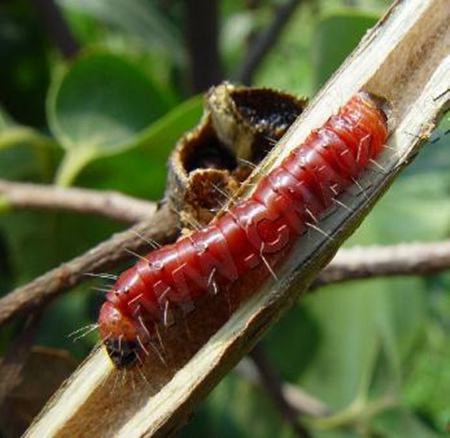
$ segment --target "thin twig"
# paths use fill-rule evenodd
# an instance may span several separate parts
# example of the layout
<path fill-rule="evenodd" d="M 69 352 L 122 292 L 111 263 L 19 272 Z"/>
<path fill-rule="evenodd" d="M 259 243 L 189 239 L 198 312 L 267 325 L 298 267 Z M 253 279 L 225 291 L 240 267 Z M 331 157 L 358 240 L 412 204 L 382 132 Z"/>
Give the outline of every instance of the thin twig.
<path fill-rule="evenodd" d="M 33 0 L 37 10 L 42 20 L 45 29 L 49 35 L 49 36 L 62 55 L 66 58 L 72 58 L 76 56 L 80 49 L 79 45 L 67 24 L 61 12 L 53 0 Z"/>
<path fill-rule="evenodd" d="M 147 217 L 147 220 L 136 226 L 141 229 L 148 227 L 147 233 L 153 238 L 157 235 L 162 235 L 161 242 L 176 234 L 176 222 L 171 214 L 165 208 L 151 216 L 155 208 L 154 204 L 111 192 L 102 193 L 83 189 L 64 189 L 33 184 L 13 183 L 0 180 L 0 193 L 13 207 L 28 208 L 60 208 L 79 212 L 100 214 L 115 219 L 132 222 Z M 311 287 L 311 290 L 327 284 L 365 278 L 402 275 L 419 275 L 432 274 L 450 268 L 450 240 L 436 243 L 422 243 L 404 244 L 382 247 L 378 246 L 347 249 L 341 249 L 333 260 L 321 273 Z M 137 245 L 143 246 L 143 241 L 138 242 L 134 231 L 128 231 L 102 243 L 87 253 L 51 271 L 8 295 L 0 300 L 0 326 L 11 319 L 17 313 L 21 313 L 26 308 L 34 307 L 33 301 L 37 305 L 84 280 L 83 272 L 103 271 L 107 266 L 113 266 L 114 259 L 118 263 L 129 256 L 123 248 L 135 249 Z M 171 220 L 158 219 L 169 215 Z"/>
<path fill-rule="evenodd" d="M 0 300 L 0 326 L 26 310 L 43 304 L 54 297 L 87 279 L 85 272 L 99 272 L 115 266 L 125 259 L 130 257 L 125 248 L 135 251 L 145 246 L 145 242 L 136 235 L 136 230 L 141 230 L 140 234 L 162 242 L 171 240 L 177 234 L 177 224 L 175 216 L 166 206 L 151 217 L 135 226 L 130 230 L 115 236 L 95 247 L 86 253 L 52 270 L 28 284 L 15 290 Z M 450 240 L 433 243 L 419 243 L 341 249 L 312 285 L 310 290 L 329 284 L 366 278 L 403 275 L 412 276 L 431 274 L 450 269 Z"/>
<path fill-rule="evenodd" d="M 37 312 L 29 317 L 25 324 L 23 331 L 16 336 L 10 346 L 0 364 L 0 407 L 1 407 L 12 390 L 20 383 L 22 371 L 30 354 L 30 350 L 33 344 L 40 320 L 40 312 Z"/>
<path fill-rule="evenodd" d="M 274 16 L 272 23 L 257 36 L 255 37 L 253 42 L 245 56 L 244 62 L 234 76 L 236 80 L 246 85 L 250 85 L 253 80 L 253 75 L 271 48 L 275 45 L 287 24 L 301 1 L 299 0 L 287 0 L 285 4 L 279 6 Z"/>
<path fill-rule="evenodd" d="M 432 244 L 404 244 L 386 247 L 354 248 L 350 250 L 341 250 L 330 265 L 322 273 L 311 289 L 325 284 L 360 278 L 376 277 L 380 275 L 399 275 L 402 271 L 407 275 L 416 272 L 421 275 L 440 271 L 444 265 L 449 266 L 450 258 L 450 242 Z M 268 359 L 263 347 L 259 343 L 249 356 L 252 360 L 252 364 L 246 358 L 237 365 L 236 371 L 244 378 L 265 388 L 283 417 L 294 427 L 298 424 L 297 417 L 303 414 L 320 418 L 330 416 L 330 411 L 322 402 L 305 393 L 298 387 L 282 381 L 273 366 Z"/>
<path fill-rule="evenodd" d="M 218 45 L 218 0 L 184 0 L 186 28 L 186 40 L 188 48 L 190 65 L 190 81 L 193 94 L 207 90 L 210 86 L 218 84 L 223 78 Z"/>
<path fill-rule="evenodd" d="M 67 210 L 85 214 L 93 214 L 129 223 L 135 223 L 144 220 L 154 213 L 156 209 L 156 204 L 111 191 L 97 191 L 75 188 L 64 188 L 48 185 L 12 182 L 0 180 L 0 201 L 8 207 L 19 208 Z"/>
<path fill-rule="evenodd" d="M 86 253 L 67 262 L 39 277 L 26 285 L 16 289 L 4 297 L 0 299 L 0 326 L 11 320 L 15 316 L 22 315 L 26 312 L 40 307 L 63 292 L 87 279 L 86 273 L 97 273 L 118 265 L 131 257 L 127 249 L 135 251 L 149 250 L 147 240 L 153 239 L 161 243 L 165 243 L 175 238 L 177 231 L 177 217 L 166 204 L 152 216 L 124 232 L 115 235 L 90 250 Z"/>
<path fill-rule="evenodd" d="M 281 415 L 291 426 L 296 436 L 304 438 L 310 437 L 309 431 L 299 422 L 297 412 L 287 401 L 282 390 L 282 381 L 277 373 L 268 359 L 262 346 L 259 343 L 250 353 L 249 355 L 252 359 L 258 371 L 262 385 L 270 396 Z"/>
<path fill-rule="evenodd" d="M 302 389 L 297 385 L 291 384 L 287 382 L 280 382 L 281 390 L 283 397 L 297 416 L 320 417 L 324 417 L 330 415 L 331 411 L 324 403 Z M 240 377 L 253 384 L 264 386 L 259 372 L 255 365 L 254 361 L 246 357 L 240 361 L 234 370 Z"/>
<path fill-rule="evenodd" d="M 450 239 L 441 242 L 425 243 L 406 243 L 388 246 L 357 247 L 349 249 L 340 249 L 332 261 L 322 272 L 309 290 L 329 284 L 352 280 L 377 277 L 396 276 L 416 276 L 433 274 L 450 268 Z"/>

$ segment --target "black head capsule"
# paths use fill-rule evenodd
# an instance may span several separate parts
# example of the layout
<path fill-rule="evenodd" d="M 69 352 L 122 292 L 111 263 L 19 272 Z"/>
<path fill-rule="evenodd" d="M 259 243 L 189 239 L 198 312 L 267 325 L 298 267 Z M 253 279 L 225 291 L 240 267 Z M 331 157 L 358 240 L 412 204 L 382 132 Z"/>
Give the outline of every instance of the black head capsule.
<path fill-rule="evenodd" d="M 132 367 L 138 359 L 139 349 L 138 343 L 134 341 L 121 339 L 120 341 L 116 338 L 109 338 L 104 342 L 107 352 L 115 367 L 119 369 L 128 368 Z"/>

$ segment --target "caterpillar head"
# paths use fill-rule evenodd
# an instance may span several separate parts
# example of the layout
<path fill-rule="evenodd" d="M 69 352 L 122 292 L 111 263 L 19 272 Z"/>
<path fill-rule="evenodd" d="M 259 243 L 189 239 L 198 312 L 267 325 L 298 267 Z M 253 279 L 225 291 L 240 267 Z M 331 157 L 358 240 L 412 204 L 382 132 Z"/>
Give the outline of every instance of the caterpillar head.
<path fill-rule="evenodd" d="M 138 330 L 134 321 L 129 317 L 125 315 L 110 302 L 106 301 L 102 306 L 99 318 L 100 334 L 102 338 L 108 354 L 116 368 L 127 368 L 133 366 L 140 356 L 141 352 L 141 348 L 138 342 Z"/>

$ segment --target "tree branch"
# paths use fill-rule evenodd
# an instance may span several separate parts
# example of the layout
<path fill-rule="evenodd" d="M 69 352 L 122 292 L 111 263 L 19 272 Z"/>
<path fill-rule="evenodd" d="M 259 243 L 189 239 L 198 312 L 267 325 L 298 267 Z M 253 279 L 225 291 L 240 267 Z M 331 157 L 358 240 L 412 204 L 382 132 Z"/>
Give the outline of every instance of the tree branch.
<path fill-rule="evenodd" d="M 219 83 L 223 78 L 218 47 L 218 0 L 185 0 L 184 2 L 186 29 L 186 39 L 188 47 L 190 67 L 190 81 L 193 94 L 204 91 L 211 86 Z"/>
<path fill-rule="evenodd" d="M 234 78 L 245 85 L 250 85 L 253 81 L 253 76 L 267 54 L 276 43 L 281 35 L 284 28 L 301 2 L 301 0 L 286 0 L 285 4 L 279 6 L 276 12 L 272 23 L 257 36 L 255 37 L 244 58 L 243 63 L 235 74 Z"/>
<path fill-rule="evenodd" d="M 255 365 L 258 371 L 260 382 L 270 396 L 281 415 L 292 428 L 296 436 L 304 438 L 310 437 L 309 433 L 298 419 L 298 413 L 289 403 L 286 399 L 283 390 L 282 382 L 278 374 L 272 366 L 268 359 L 263 347 L 258 343 L 253 350 L 249 354 Z"/>
<path fill-rule="evenodd" d="M 50 38 L 63 56 L 66 58 L 72 58 L 76 56 L 80 49 L 78 43 L 69 28 L 61 12 L 54 2 L 53 0 L 33 0 L 36 8 L 41 18 L 45 28 Z"/>
<path fill-rule="evenodd" d="M 310 290 L 334 283 L 367 278 L 406 275 L 411 276 L 433 274 L 450 268 L 450 240 L 439 242 L 427 242 L 409 243 L 387 246 L 358 247 L 347 249 L 340 249 L 329 265 L 325 267 L 311 286 Z M 85 213 L 104 214 L 106 205 L 110 209 L 104 216 L 120 220 L 133 222 L 147 215 L 147 220 L 136 226 L 140 229 L 150 225 L 149 237 L 156 239 L 157 234 L 162 234 L 164 242 L 176 234 L 176 222 L 171 213 L 163 211 L 155 212 L 151 218 L 148 212 L 156 208 L 153 204 L 112 192 L 104 193 L 81 189 L 63 189 L 31 184 L 11 183 L 0 180 L 0 195 L 4 196 L 12 206 L 24 208 L 59 208 Z M 130 249 L 134 249 L 136 244 L 136 235 L 131 231 L 122 234 L 102 243 L 85 254 L 53 270 L 29 284 L 16 290 L 0 300 L 0 325 L 7 321 L 17 313 L 22 313 L 22 307 L 29 307 L 27 303 L 17 299 L 21 290 L 25 290 L 29 300 L 34 301 L 42 292 L 47 296 L 56 295 L 85 280 L 84 272 L 95 272 L 95 269 L 89 269 L 93 253 L 101 255 L 95 264 L 97 272 L 114 265 L 112 261 L 120 252 L 124 258 L 130 257 L 120 246 L 124 245 Z M 68 284 L 63 279 L 68 264 L 73 275 L 67 278 Z M 164 215 L 169 215 L 171 220 L 158 222 Z M 108 250 L 114 252 L 115 256 L 107 257 Z M 10 307 L 9 311 L 4 309 L 4 305 Z M 45 285 L 46 280 L 52 286 Z M 118 256 L 117 263 L 121 262 Z"/>
<path fill-rule="evenodd" d="M 388 246 L 358 247 L 347 249 L 340 249 L 334 259 L 325 267 L 311 286 L 309 291 L 334 283 L 368 278 L 405 275 L 412 276 L 433 274 L 450 268 L 450 241 L 407 243 Z M 136 222 L 146 217 L 146 223 L 156 223 L 161 212 L 154 218 L 149 216 L 155 214 L 156 204 L 112 192 L 100 192 L 83 189 L 69 189 L 35 184 L 15 183 L 0 180 L 0 202 L 3 198 L 8 205 L 17 208 L 61 209 L 87 214 L 96 214 L 126 222 Z M 99 245 L 106 245 L 103 250 L 97 247 L 67 264 L 80 267 L 80 272 L 72 271 L 79 278 L 75 283 L 65 284 L 62 280 L 57 287 L 54 278 L 60 278 L 65 265 L 44 275 L 54 286 L 53 292 L 47 291 L 47 295 L 58 294 L 86 279 L 82 275 L 92 259 L 91 252 L 102 254 L 110 249 L 111 239 Z M 5 303 L 16 309 L 11 311 L 21 313 L 21 308 L 29 304 L 17 301 L 17 309 L 13 303 L 17 300 L 8 296 L 0 300 L 0 325 L 5 322 L 2 316 Z M 33 301 L 46 287 L 31 286 L 40 279 L 37 279 L 28 285 L 13 291 L 14 295 L 23 289 L 30 291 L 28 298 Z M 172 221 L 160 224 L 160 228 L 154 230 L 155 235 L 161 233 L 171 236 L 176 235 L 176 224 Z M 111 265 L 110 259 L 102 256 L 97 264 L 98 272 Z M 132 243 L 123 242 L 128 248 L 132 249 Z M 116 251 L 115 243 L 110 250 Z"/>
<path fill-rule="evenodd" d="M 0 409 L 10 393 L 20 382 L 22 371 L 28 359 L 38 328 L 41 315 L 39 311 L 29 316 L 22 331 L 13 340 L 0 363 Z M 5 417 L 0 419 L 5 422 Z M 2 408 L 0 411 L 5 411 Z"/>
<path fill-rule="evenodd" d="M 135 251 L 149 251 L 149 246 L 145 240 L 153 239 L 163 244 L 174 239 L 177 233 L 177 217 L 166 204 L 152 216 L 124 232 L 116 234 L 109 239 L 101 243 L 86 253 L 67 262 L 41 276 L 24 286 L 18 288 L 0 299 L 0 326 L 17 316 L 41 307 L 66 290 L 86 280 L 86 273 L 97 273 L 115 266 L 131 257 L 127 249 Z"/>
<path fill-rule="evenodd" d="M 450 240 L 433 243 L 406 243 L 388 246 L 357 247 L 349 249 L 340 249 L 332 261 L 320 274 L 309 290 L 329 284 L 352 280 L 378 277 L 411 275 L 416 276 L 433 274 L 450 268 Z"/>
<path fill-rule="evenodd" d="M 296 385 L 285 382 L 280 382 L 281 390 L 283 397 L 290 406 L 292 410 L 294 410 L 297 416 L 321 417 L 328 416 L 330 412 L 329 408 L 321 401 L 317 399 L 300 388 Z M 234 370 L 237 374 L 251 383 L 257 385 L 263 386 L 263 382 L 254 362 L 247 357 L 246 357 L 240 361 Z"/>
<path fill-rule="evenodd" d="M 104 192 L 75 188 L 64 188 L 48 185 L 11 182 L 0 179 L 0 207 L 64 210 L 72 211 L 84 214 L 91 214 L 106 217 L 120 221 L 133 223 L 144 220 L 154 213 L 157 204 L 110 191 Z"/>

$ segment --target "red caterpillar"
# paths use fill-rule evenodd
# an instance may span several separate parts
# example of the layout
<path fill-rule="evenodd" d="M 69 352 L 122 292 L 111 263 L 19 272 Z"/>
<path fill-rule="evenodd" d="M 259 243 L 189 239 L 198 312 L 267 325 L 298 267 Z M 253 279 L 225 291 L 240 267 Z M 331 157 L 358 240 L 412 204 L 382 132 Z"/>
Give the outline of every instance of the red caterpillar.
<path fill-rule="evenodd" d="M 146 352 L 145 346 L 154 337 L 157 324 L 164 322 L 169 304 L 178 305 L 185 309 L 206 293 L 222 291 L 254 269 L 265 265 L 267 271 L 273 273 L 273 265 L 298 237 L 332 205 L 336 197 L 353 184 L 358 176 L 380 152 L 388 136 L 387 119 L 374 97 L 365 92 L 361 92 L 356 95 L 319 129 L 312 132 L 305 141 L 290 153 L 279 166 L 263 177 L 250 197 L 233 207 L 205 228 L 179 240 L 175 243 L 153 251 L 121 275 L 107 296 L 107 300 L 101 308 L 99 319 L 100 332 L 110 358 L 118 368 L 130 366 Z"/>

